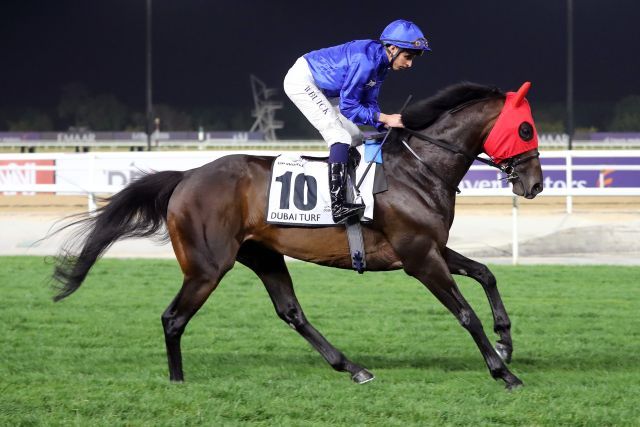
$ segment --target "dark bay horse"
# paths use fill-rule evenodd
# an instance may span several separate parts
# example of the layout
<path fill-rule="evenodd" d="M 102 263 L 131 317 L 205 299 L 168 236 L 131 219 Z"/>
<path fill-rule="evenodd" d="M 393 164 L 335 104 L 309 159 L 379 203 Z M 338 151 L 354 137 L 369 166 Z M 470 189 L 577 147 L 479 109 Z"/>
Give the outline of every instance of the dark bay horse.
<path fill-rule="evenodd" d="M 336 371 L 348 371 L 356 383 L 364 383 L 374 378 L 372 374 L 337 350 L 308 322 L 296 297 L 284 256 L 332 267 L 350 269 L 352 264 L 344 227 L 314 228 L 284 227 L 265 223 L 266 198 L 273 156 L 230 155 L 189 171 L 161 171 L 144 176 L 108 199 L 108 203 L 89 216 L 75 223 L 83 227 L 76 250 L 67 244 L 58 258 L 54 277 L 61 285 L 55 300 L 63 299 L 78 289 L 97 260 L 116 240 L 129 237 L 145 237 L 162 234 L 165 226 L 184 276 L 183 286 L 162 316 L 171 381 L 183 381 L 180 341 L 187 324 L 237 260 L 254 271 L 264 284 L 279 316 L 309 342 Z M 506 368 L 513 352 L 509 319 L 496 286 L 496 279 L 486 266 L 465 257 L 446 247 L 454 216 L 455 188 L 470 167 L 474 157 L 482 152 L 484 143 L 506 104 L 509 95 L 494 88 L 470 83 L 462 83 L 449 87 L 430 98 L 411 105 L 402 116 L 407 130 L 394 130 L 385 145 L 383 156 L 389 191 L 375 195 L 374 221 L 363 226 L 367 271 L 401 269 L 421 281 L 470 333 L 494 378 L 503 380 L 508 388 L 519 386 L 522 382 Z M 517 195 L 532 198 L 542 190 L 542 176 L 536 140 L 531 149 L 506 159 L 503 167 Z M 457 287 L 452 274 L 471 276 L 483 286 L 492 308 L 495 330 L 500 338 L 494 349 L 478 318 Z M 526 140 L 532 129 L 515 126 Z"/>

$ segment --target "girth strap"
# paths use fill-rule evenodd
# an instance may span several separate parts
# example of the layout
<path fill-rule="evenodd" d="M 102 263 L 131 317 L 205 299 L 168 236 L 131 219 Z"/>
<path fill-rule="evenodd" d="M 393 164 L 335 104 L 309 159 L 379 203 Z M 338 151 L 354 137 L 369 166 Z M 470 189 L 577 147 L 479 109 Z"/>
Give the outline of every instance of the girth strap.
<path fill-rule="evenodd" d="M 362 228 L 359 222 L 347 222 L 345 225 L 347 234 L 352 264 L 352 268 L 361 274 L 365 271 L 366 267 L 364 244 L 362 232 Z"/>
<path fill-rule="evenodd" d="M 345 224 L 352 264 L 352 268 L 362 275 L 366 268 L 366 257 L 362 232 L 362 228 L 359 221 L 356 219 L 349 219 Z M 347 185 L 347 200 L 350 202 L 354 202 L 355 195 L 353 185 Z"/>

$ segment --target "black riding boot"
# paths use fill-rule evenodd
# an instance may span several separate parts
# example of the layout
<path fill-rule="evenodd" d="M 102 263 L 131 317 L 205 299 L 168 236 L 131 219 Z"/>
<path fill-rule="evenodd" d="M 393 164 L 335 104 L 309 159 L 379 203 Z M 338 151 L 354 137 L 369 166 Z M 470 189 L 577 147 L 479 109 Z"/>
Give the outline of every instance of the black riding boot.
<path fill-rule="evenodd" d="M 351 216 L 357 214 L 366 207 L 362 204 L 346 203 L 347 166 L 346 163 L 333 163 L 329 162 L 329 185 L 331 198 L 332 212 L 333 219 L 335 223 L 344 223 Z"/>

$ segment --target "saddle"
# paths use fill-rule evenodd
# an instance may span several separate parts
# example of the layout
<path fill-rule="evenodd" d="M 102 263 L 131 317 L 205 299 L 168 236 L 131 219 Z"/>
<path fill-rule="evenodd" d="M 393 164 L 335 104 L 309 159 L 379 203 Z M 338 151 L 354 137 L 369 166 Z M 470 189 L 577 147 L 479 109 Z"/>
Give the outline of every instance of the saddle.
<path fill-rule="evenodd" d="M 357 169 L 360 164 L 362 157 L 357 147 L 364 144 L 365 162 L 375 162 L 382 165 L 382 156 L 378 149 L 382 140 L 383 140 L 387 133 L 376 133 L 366 138 L 360 145 L 349 147 L 349 159 L 347 165 L 347 169 L 352 183 L 357 184 L 355 174 Z M 387 183 L 383 168 L 376 168 L 374 178 L 373 193 L 376 194 L 387 190 Z M 302 159 L 310 161 L 318 161 L 328 163 L 328 156 L 316 156 L 300 155 Z M 347 197 L 347 202 L 353 203 L 354 199 L 354 191 L 349 191 Z"/>
<path fill-rule="evenodd" d="M 274 162 L 269 193 L 266 219 L 268 223 L 284 226 L 304 226 L 311 227 L 336 226 L 331 217 L 331 205 L 328 192 L 327 156 L 283 155 L 277 157 Z M 362 201 L 367 207 L 363 218 L 370 222 L 373 218 L 373 195 L 388 190 L 383 168 L 378 163 L 375 168 L 364 162 L 362 157 L 371 162 L 378 146 L 364 147 L 350 147 L 347 168 L 350 183 L 347 186 L 347 202 L 353 203 Z M 362 236 L 361 219 L 355 217 L 345 224 L 352 258 L 352 267 L 361 274 L 366 269 L 364 245 Z"/>

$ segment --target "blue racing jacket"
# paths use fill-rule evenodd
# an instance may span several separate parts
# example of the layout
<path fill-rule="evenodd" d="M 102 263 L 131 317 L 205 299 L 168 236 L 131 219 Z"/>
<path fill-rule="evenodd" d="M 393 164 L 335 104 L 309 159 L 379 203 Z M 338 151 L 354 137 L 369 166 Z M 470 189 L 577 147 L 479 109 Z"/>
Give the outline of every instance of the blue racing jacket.
<path fill-rule="evenodd" d="M 328 98 L 340 97 L 339 107 L 342 114 L 357 125 L 370 125 L 379 129 L 383 129 L 383 124 L 378 121 L 380 110 L 377 100 L 381 85 L 389 70 L 390 64 L 383 45 L 379 41 L 369 40 L 356 40 L 344 44 L 313 51 L 304 55 L 314 79 L 317 85 Z"/>

